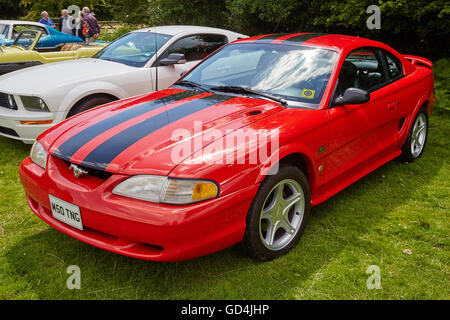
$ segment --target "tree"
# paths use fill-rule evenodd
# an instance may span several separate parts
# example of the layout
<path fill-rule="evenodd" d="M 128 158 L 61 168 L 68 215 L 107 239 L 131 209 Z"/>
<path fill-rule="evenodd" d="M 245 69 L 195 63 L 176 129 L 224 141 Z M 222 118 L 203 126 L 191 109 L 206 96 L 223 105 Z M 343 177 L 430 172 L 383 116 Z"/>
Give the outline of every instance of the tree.
<path fill-rule="evenodd" d="M 25 20 L 39 20 L 41 17 L 41 11 L 47 11 L 51 17 L 59 17 L 62 9 L 67 8 L 71 5 L 78 5 L 80 9 L 86 6 L 88 7 L 93 11 L 95 11 L 98 17 L 106 16 L 112 18 L 108 5 L 110 1 L 108 0 L 84 0 L 77 3 L 79 0 L 73 1 L 75 0 L 20 0 L 20 5 L 27 14 L 22 18 Z"/>
<path fill-rule="evenodd" d="M 188 1 L 176 0 L 159 0 L 160 14 L 159 24 L 182 24 L 222 27 L 227 24 L 226 15 L 227 17 L 226 0 L 192 0 Z"/>
<path fill-rule="evenodd" d="M 228 18 L 228 26 L 240 32 L 248 34 L 255 34 L 279 32 L 308 31 L 345 34 L 363 36 L 391 44 L 395 49 L 413 54 L 421 54 L 433 58 L 449 56 L 449 47 L 437 45 L 444 42 L 449 38 L 450 22 L 450 2 L 443 0 L 387 0 L 349 0 L 303 1 L 281 0 L 272 1 L 260 0 L 227 0 Z M 381 30 L 370 30 L 366 27 L 367 13 L 367 7 L 374 4 L 378 4 L 381 10 Z"/>
<path fill-rule="evenodd" d="M 0 12 L 0 19 L 17 19 L 21 16 L 22 12 L 21 7 L 20 9 L 19 4 L 20 0 L 0 0 L 0 6 L 2 9 Z"/>
<path fill-rule="evenodd" d="M 153 25 L 158 24 L 158 21 L 160 21 L 161 12 L 159 4 L 159 0 L 109 0 L 112 13 L 114 19 L 128 23 L 137 24 Z"/>

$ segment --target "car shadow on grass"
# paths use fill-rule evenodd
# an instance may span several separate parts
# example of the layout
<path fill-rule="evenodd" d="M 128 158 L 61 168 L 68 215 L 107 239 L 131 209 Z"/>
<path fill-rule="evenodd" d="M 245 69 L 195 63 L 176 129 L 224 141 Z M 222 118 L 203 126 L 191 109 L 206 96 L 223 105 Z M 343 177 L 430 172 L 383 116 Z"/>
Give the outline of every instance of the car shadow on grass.
<path fill-rule="evenodd" d="M 411 164 L 404 164 L 393 160 L 324 203 L 312 209 L 310 221 L 298 246 L 286 256 L 267 263 L 257 262 L 246 257 L 235 247 L 190 261 L 174 263 L 159 263 L 128 258 L 98 249 L 71 238 L 49 227 L 34 235 L 20 240 L 6 252 L 9 276 L 26 283 L 26 297 L 48 299 L 272 299 L 296 298 L 295 292 L 306 282 L 311 289 L 321 270 L 338 257 L 343 250 L 366 250 L 368 254 L 377 254 L 376 250 L 364 238 L 389 212 L 409 201 L 436 176 L 443 164 L 439 155 L 444 146 L 440 134 L 435 140 L 432 134 L 423 158 Z M 81 271 L 81 290 L 69 290 L 65 284 L 69 276 L 66 271 L 69 265 L 78 265 Z M 365 286 L 366 276 L 360 282 Z M 36 217 L 36 224 L 43 223 Z"/>

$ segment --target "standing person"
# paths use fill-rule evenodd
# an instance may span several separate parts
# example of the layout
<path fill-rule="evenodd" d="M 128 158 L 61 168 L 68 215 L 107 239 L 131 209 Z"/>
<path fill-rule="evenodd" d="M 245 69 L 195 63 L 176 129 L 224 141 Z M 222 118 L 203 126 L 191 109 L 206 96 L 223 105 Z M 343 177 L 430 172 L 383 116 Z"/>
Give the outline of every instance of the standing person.
<path fill-rule="evenodd" d="M 96 18 L 91 13 L 89 8 L 85 7 L 82 11 L 84 16 L 83 21 L 83 25 L 85 25 L 87 31 L 85 37 L 86 35 L 86 42 L 88 43 L 92 43 L 96 41 L 100 35 L 100 27 Z"/>
<path fill-rule="evenodd" d="M 59 31 L 63 32 L 64 33 L 73 35 L 75 34 L 75 30 L 74 26 L 72 22 L 72 18 L 69 15 L 67 10 L 65 9 L 63 9 L 61 13 L 61 17 L 59 23 Z"/>
<path fill-rule="evenodd" d="M 79 16 L 74 19 L 75 25 L 75 32 L 74 34 L 80 38 L 84 41 L 85 41 L 85 37 L 83 33 L 83 15 L 81 10 L 78 15 Z"/>
<path fill-rule="evenodd" d="M 49 26 L 53 28 L 56 28 L 56 26 L 55 24 L 49 16 L 48 12 L 44 11 L 41 13 L 41 17 L 43 17 L 38 21 L 41 23 L 45 25 Z"/>

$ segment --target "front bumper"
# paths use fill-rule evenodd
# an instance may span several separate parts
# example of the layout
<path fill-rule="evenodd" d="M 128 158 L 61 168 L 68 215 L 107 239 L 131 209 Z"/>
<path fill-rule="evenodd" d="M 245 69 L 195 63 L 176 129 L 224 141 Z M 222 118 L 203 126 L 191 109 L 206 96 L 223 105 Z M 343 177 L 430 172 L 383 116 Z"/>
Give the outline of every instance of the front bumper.
<path fill-rule="evenodd" d="M 94 177 L 75 178 L 65 162 L 49 155 L 46 171 L 39 167 L 28 158 L 22 162 L 19 172 L 21 181 L 26 191 L 28 203 L 32 211 L 49 225 L 75 238 L 97 247 L 131 257 L 156 261 L 172 262 L 190 259 L 218 251 L 242 241 L 245 230 L 245 217 L 259 185 L 255 185 L 218 198 L 195 204 L 183 206 L 175 206 L 149 203 L 112 194 L 112 189 L 127 176 L 113 175 L 106 180 Z M 53 218 L 50 209 L 49 194 L 80 207 L 84 229 L 80 231 Z"/>
<path fill-rule="evenodd" d="M 33 112 L 21 110 L 12 110 L 0 106 L 0 135 L 13 139 L 19 140 L 25 143 L 33 143 L 39 134 L 40 134 L 54 125 L 53 124 L 37 125 L 25 125 L 21 124 L 21 121 L 46 121 L 50 120 L 54 122 L 55 117 L 53 113 L 45 112 Z"/>

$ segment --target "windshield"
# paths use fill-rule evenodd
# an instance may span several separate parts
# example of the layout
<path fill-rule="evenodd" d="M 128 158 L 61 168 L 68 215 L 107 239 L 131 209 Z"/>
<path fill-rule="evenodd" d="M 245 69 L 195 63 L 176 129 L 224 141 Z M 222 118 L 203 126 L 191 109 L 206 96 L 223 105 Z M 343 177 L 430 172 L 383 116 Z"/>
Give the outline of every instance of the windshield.
<path fill-rule="evenodd" d="M 196 83 L 208 88 L 231 86 L 238 86 L 279 97 L 288 101 L 290 105 L 304 105 L 308 107 L 317 107 L 321 100 L 338 55 L 335 51 L 326 49 L 274 44 L 239 43 L 228 45 L 202 63 L 182 79 Z"/>
<path fill-rule="evenodd" d="M 20 33 L 13 43 L 13 46 L 16 46 L 24 48 L 25 50 L 29 50 L 37 37 L 38 37 L 39 33 L 38 31 L 26 30 Z"/>
<path fill-rule="evenodd" d="M 0 24 L 0 40 L 6 39 L 8 38 L 9 30 L 9 25 L 5 24 Z"/>
<path fill-rule="evenodd" d="M 121 63 L 135 67 L 143 67 L 155 53 L 155 51 L 160 49 L 172 36 L 163 34 L 157 34 L 149 32 L 133 32 L 125 35 L 115 41 L 93 56 L 95 58 Z"/>

